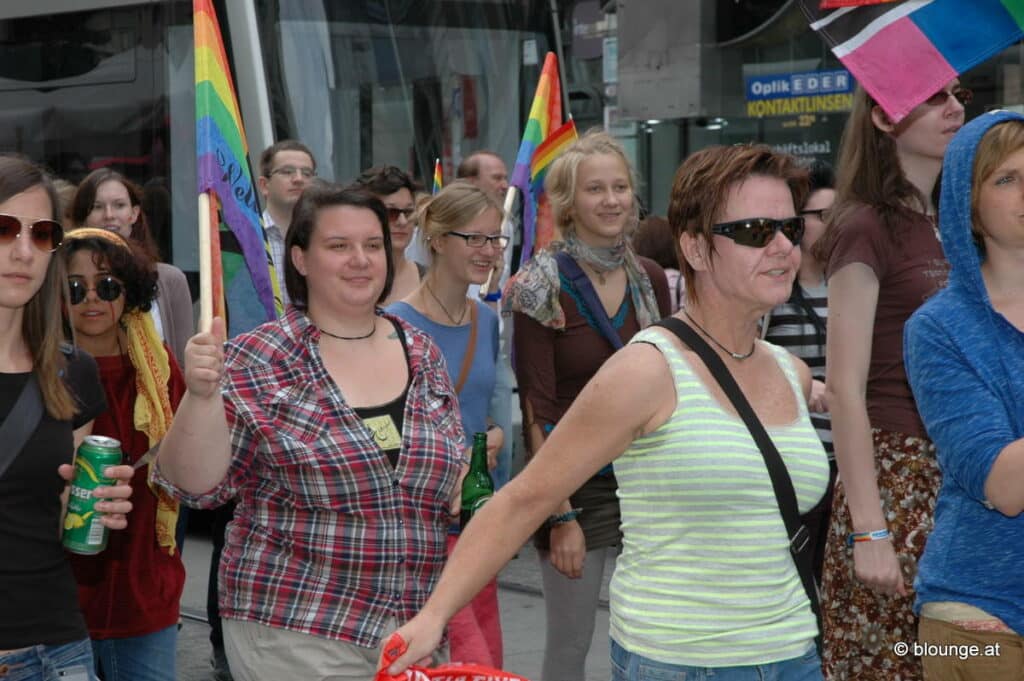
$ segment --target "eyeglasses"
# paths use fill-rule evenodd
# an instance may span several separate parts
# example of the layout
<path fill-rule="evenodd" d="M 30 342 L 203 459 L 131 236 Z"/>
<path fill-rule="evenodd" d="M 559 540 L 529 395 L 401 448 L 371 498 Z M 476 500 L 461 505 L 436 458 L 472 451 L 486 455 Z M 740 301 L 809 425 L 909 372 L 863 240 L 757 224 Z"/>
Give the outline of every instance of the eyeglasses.
<path fill-rule="evenodd" d="M 827 213 L 830 211 L 826 208 L 822 208 L 820 209 L 816 209 L 804 210 L 800 211 L 800 216 L 811 216 L 816 217 L 820 221 L 825 221 Z"/>
<path fill-rule="evenodd" d="M 499 249 L 504 249 L 510 241 L 510 237 L 503 235 L 486 235 L 478 233 L 465 233 L 454 231 L 450 231 L 445 234 L 459 237 L 465 240 L 468 246 L 474 248 L 481 248 L 488 242 Z"/>
<path fill-rule="evenodd" d="M 118 299 L 124 291 L 124 287 L 122 283 L 110 275 L 105 275 L 98 280 L 93 288 L 89 288 L 82 278 L 69 278 L 70 303 L 76 306 L 85 300 L 89 291 L 94 289 L 98 298 L 107 302 L 112 302 Z"/>
<path fill-rule="evenodd" d="M 301 175 L 303 179 L 312 179 L 316 174 L 314 169 L 308 167 L 282 166 L 271 171 L 269 175 L 280 175 L 288 177 L 293 177 L 297 174 Z"/>
<path fill-rule="evenodd" d="M 973 99 L 973 93 L 972 89 L 956 87 L 952 91 L 940 90 L 925 100 L 925 103 L 931 106 L 940 106 L 944 105 L 951 96 L 958 100 L 961 105 L 966 107 Z"/>
<path fill-rule="evenodd" d="M 32 244 L 39 250 L 43 252 L 53 252 L 59 247 L 63 239 L 63 228 L 61 224 L 55 221 L 47 219 L 40 219 L 26 225 L 21 218 L 12 215 L 0 214 L 0 245 L 10 245 L 15 239 L 20 238 L 27 227 Z"/>
<path fill-rule="evenodd" d="M 412 219 L 412 218 L 415 213 L 415 208 L 408 208 L 402 209 L 400 208 L 387 206 L 386 210 L 389 223 L 397 221 L 400 216 L 404 216 L 407 221 Z"/>
<path fill-rule="evenodd" d="M 794 246 L 798 246 L 803 236 L 805 225 L 803 217 L 797 216 L 780 220 L 768 218 L 752 218 L 713 225 L 711 230 L 713 234 L 721 235 L 731 239 L 737 244 L 757 248 L 763 248 L 773 239 L 776 232 L 780 231 Z"/>

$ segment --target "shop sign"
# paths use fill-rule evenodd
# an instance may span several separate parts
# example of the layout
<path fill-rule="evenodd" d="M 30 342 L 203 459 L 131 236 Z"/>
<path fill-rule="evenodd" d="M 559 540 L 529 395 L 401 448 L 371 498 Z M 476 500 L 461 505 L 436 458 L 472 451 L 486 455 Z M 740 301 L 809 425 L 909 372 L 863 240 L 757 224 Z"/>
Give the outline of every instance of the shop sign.
<path fill-rule="evenodd" d="M 784 74 L 749 76 L 745 78 L 745 94 L 747 105 L 747 116 L 752 117 L 781 116 L 849 111 L 852 107 L 855 80 L 847 69 L 830 70 Z"/>

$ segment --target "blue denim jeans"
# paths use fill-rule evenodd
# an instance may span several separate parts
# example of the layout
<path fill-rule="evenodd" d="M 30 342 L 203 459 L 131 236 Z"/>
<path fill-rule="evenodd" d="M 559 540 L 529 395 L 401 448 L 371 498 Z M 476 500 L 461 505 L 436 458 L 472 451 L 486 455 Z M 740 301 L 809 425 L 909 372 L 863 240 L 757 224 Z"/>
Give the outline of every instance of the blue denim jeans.
<path fill-rule="evenodd" d="M 762 665 L 711 668 L 674 665 L 655 661 L 627 651 L 612 638 L 611 645 L 612 681 L 822 681 L 822 667 L 816 648 L 812 645 L 806 653 L 798 658 Z"/>
<path fill-rule="evenodd" d="M 15 652 L 0 656 L 0 681 L 97 681 L 93 669 L 93 659 L 89 638 L 70 643 L 58 645 L 37 645 Z"/>
<path fill-rule="evenodd" d="M 104 681 L 175 681 L 175 656 L 177 633 L 177 626 L 173 625 L 165 629 L 143 636 L 92 641 L 93 653 L 97 663 L 97 671 Z"/>

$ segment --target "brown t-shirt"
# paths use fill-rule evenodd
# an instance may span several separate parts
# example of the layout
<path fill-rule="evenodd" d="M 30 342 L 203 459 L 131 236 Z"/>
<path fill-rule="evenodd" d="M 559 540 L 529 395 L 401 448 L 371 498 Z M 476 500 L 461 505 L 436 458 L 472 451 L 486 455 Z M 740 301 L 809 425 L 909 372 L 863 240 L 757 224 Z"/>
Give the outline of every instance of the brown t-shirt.
<path fill-rule="evenodd" d="M 591 326 L 579 309 L 572 294 L 563 286 L 558 297 L 566 319 L 565 329 L 557 331 L 542 325 L 522 312 L 514 315 L 514 344 L 515 370 L 523 413 L 523 430 L 528 433 L 531 425 L 527 415 L 532 413 L 534 422 L 547 433 L 561 418 L 582 389 L 614 351 L 611 345 L 598 330 Z M 613 475 L 593 477 L 571 497 L 572 506 L 584 508 L 579 520 L 585 535 L 588 551 L 614 545 L 620 542 L 618 506 Z M 665 273 L 654 261 L 640 257 L 641 262 L 651 281 L 661 316 L 670 314 L 670 297 Z M 616 329 L 625 345 L 640 329 L 628 289 L 616 315 L 623 323 Z M 537 537 L 540 548 L 547 548 L 547 533 L 541 530 Z"/>
<path fill-rule="evenodd" d="M 919 415 L 907 380 L 903 358 L 903 329 L 906 321 L 918 307 L 945 285 L 949 268 L 931 220 L 923 214 L 915 214 L 904 221 L 893 234 L 886 229 L 872 208 L 864 206 L 841 225 L 826 270 L 828 278 L 850 263 L 862 263 L 871 268 L 880 283 L 872 336 L 872 345 L 866 392 L 867 412 L 872 427 L 923 437 L 928 436 Z"/>

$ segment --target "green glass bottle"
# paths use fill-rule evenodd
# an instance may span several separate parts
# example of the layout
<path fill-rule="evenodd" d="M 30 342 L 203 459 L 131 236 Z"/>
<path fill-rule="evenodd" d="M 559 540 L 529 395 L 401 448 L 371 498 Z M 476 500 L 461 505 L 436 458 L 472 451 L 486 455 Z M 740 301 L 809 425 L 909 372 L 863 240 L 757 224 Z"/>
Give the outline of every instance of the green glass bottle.
<path fill-rule="evenodd" d="M 487 433 L 479 432 L 474 434 L 474 438 L 469 472 L 463 482 L 461 493 L 461 508 L 460 517 L 461 525 L 464 529 L 471 518 L 494 494 L 494 484 L 488 470 L 487 453 Z"/>

